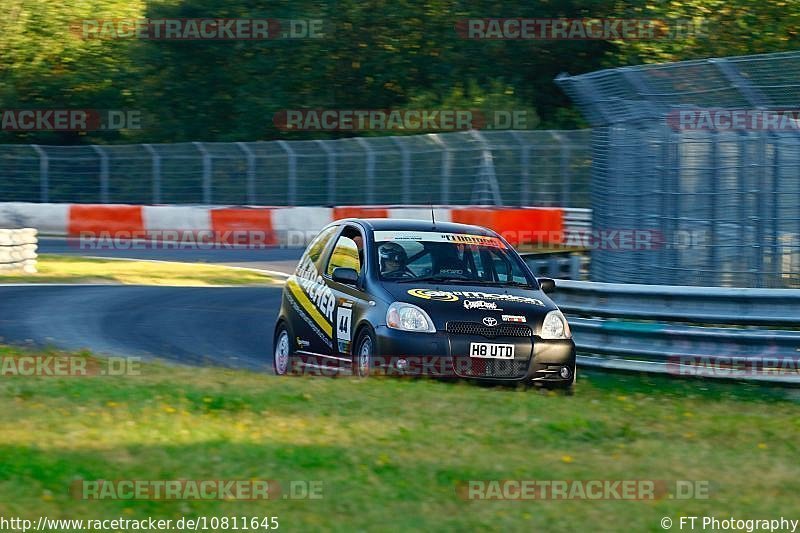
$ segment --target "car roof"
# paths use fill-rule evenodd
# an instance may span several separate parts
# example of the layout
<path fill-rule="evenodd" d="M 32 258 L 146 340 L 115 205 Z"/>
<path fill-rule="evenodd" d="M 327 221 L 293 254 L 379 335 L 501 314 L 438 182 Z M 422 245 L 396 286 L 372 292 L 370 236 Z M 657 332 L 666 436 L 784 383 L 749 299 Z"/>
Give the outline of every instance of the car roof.
<path fill-rule="evenodd" d="M 336 221 L 337 224 L 350 222 L 351 223 L 358 223 L 374 231 L 376 230 L 423 231 L 435 231 L 449 233 L 465 233 L 488 236 L 495 236 L 494 232 L 485 228 L 479 226 L 448 222 L 441 222 L 437 221 L 435 224 L 428 220 L 383 218 L 349 218 Z"/>

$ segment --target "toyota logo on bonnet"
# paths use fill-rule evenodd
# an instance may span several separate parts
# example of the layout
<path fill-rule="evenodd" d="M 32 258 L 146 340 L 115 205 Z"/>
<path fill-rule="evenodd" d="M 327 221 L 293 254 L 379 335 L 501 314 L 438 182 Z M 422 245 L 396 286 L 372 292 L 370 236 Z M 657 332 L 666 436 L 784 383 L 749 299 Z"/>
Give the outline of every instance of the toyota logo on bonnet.
<path fill-rule="evenodd" d="M 495 318 L 491 317 L 486 317 L 481 321 L 487 326 L 495 326 L 499 323 L 498 322 Z"/>

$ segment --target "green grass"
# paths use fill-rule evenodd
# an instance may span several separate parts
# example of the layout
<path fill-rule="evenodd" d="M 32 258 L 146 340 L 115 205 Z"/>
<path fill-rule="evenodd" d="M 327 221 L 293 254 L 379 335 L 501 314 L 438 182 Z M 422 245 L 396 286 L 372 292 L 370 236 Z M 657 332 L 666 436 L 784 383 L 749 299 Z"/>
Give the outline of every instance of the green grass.
<path fill-rule="evenodd" d="M 99 283 L 122 284 L 189 286 L 270 284 L 275 282 L 274 278 L 266 274 L 254 271 L 207 264 L 117 260 L 43 254 L 39 256 L 37 274 L 0 273 L 0 283 Z"/>
<path fill-rule="evenodd" d="M 215 516 L 279 516 L 283 531 L 337 530 L 341 531 L 430 530 L 661 531 L 660 518 L 684 515 L 754 518 L 796 517 L 796 495 L 800 490 L 798 395 L 794 389 L 628 375 L 581 372 L 574 396 L 420 380 L 328 378 L 278 378 L 255 373 L 214 368 L 191 368 L 154 363 L 141 366 L 141 375 L 120 377 L 0 377 L 0 497 L 0 516 L 39 516 L 81 518 Z M 69 486 L 75 479 L 275 479 L 285 486 L 290 480 L 322 480 L 324 499 L 305 501 L 82 501 L 69 496 Z M 597 480 L 602 479 L 708 480 L 713 490 L 709 500 L 607 501 L 464 501 L 455 493 L 458 482 L 471 479 Z M 17 355 L 19 350 L 2 347 L 0 356 Z"/>

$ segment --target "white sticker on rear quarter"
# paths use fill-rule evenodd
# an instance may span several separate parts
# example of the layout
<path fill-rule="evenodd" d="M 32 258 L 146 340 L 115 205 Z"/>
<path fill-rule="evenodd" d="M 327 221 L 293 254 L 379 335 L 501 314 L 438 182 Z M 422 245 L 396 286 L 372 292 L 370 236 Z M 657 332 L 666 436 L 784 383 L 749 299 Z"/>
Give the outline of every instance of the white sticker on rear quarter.
<path fill-rule="evenodd" d="M 337 336 L 337 340 L 351 341 L 351 327 L 352 309 L 350 308 L 339 307 L 337 310 L 336 320 Z"/>

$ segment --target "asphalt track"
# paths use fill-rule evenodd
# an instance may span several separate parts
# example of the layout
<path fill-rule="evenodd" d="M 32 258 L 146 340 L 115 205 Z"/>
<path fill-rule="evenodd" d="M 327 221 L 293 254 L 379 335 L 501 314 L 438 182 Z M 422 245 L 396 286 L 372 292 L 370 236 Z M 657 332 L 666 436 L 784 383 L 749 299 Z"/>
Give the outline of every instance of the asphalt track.
<path fill-rule="evenodd" d="M 271 367 L 272 331 L 280 297 L 280 288 L 242 287 L 222 288 L 52 285 L 48 286 L 0 286 L 0 342 L 15 345 L 28 345 L 73 350 L 89 349 L 96 353 L 120 356 L 156 357 L 187 364 L 214 365 L 237 368 L 264 369 Z"/>
<path fill-rule="evenodd" d="M 88 349 L 101 355 L 155 357 L 187 364 L 208 365 L 265 370 L 271 368 L 272 331 L 280 299 L 281 287 L 239 287 L 211 288 L 96 285 L 30 285 L 26 286 L 0 286 L 0 343 L 74 350 Z M 237 249 L 211 250 L 79 250 L 63 239 L 41 239 L 39 253 L 46 253 L 225 264 L 290 272 L 302 253 L 301 249 L 272 248 L 259 250 Z"/>

